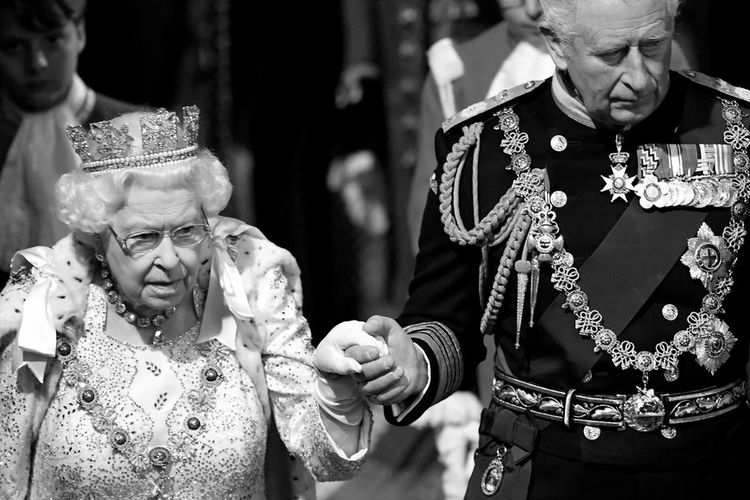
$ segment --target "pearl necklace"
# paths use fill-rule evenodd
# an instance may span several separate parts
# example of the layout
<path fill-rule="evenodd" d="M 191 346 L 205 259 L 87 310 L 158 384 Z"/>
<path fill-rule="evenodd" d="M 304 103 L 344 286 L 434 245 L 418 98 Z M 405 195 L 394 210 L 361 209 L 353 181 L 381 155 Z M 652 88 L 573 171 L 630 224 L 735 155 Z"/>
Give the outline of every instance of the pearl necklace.
<path fill-rule="evenodd" d="M 140 328 L 148 328 L 153 326 L 157 328 L 152 339 L 152 344 L 157 345 L 163 341 L 160 326 L 176 311 L 176 307 L 173 306 L 161 312 L 151 316 L 141 316 L 130 310 L 122 299 L 121 295 L 115 290 L 115 282 L 108 267 L 105 262 L 102 262 L 100 273 L 102 280 L 103 287 L 106 291 L 107 299 L 110 303 L 114 305 L 114 310 L 129 323 L 134 324 Z"/>

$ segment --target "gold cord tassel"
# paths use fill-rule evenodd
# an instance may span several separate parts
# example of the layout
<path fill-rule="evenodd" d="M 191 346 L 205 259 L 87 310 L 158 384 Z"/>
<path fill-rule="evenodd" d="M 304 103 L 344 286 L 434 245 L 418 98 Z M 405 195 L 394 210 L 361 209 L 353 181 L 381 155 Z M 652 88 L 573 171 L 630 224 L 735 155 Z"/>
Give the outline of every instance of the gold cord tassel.
<path fill-rule="evenodd" d="M 524 305 L 526 292 L 529 279 L 529 274 L 532 268 L 531 263 L 526 259 L 516 261 L 514 266 L 517 273 L 517 307 L 516 330 L 515 344 L 514 346 L 517 350 L 520 346 L 520 338 Z"/>
<path fill-rule="evenodd" d="M 540 263 L 538 258 L 534 257 L 531 262 L 530 281 L 530 310 L 529 327 L 534 327 L 534 316 L 538 293 L 538 289 L 540 277 Z"/>

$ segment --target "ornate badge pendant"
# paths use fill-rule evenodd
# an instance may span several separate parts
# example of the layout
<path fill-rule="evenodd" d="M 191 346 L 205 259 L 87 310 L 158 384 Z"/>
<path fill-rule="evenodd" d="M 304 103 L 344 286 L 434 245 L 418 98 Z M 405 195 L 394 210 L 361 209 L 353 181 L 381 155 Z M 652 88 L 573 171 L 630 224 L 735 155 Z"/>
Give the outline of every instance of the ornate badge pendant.
<path fill-rule="evenodd" d="M 624 420 L 629 427 L 640 432 L 649 432 L 657 429 L 661 427 L 665 416 L 665 408 L 663 402 L 654 393 L 653 389 L 647 389 L 643 388 L 638 388 L 638 393 L 628 398 L 625 402 L 623 408 L 623 416 Z"/>
<path fill-rule="evenodd" d="M 483 493 L 487 496 L 492 496 L 497 492 L 503 479 L 504 470 L 504 466 L 500 457 L 495 457 L 490 463 L 483 473 L 480 485 Z"/>
<path fill-rule="evenodd" d="M 615 139 L 617 152 L 609 154 L 612 173 L 608 176 L 601 175 L 600 177 L 604 180 L 605 184 L 601 191 L 602 192 L 608 191 L 612 195 L 611 202 L 613 202 L 620 197 L 623 201 L 627 201 L 626 195 L 630 192 L 635 190 L 634 183 L 636 176 L 627 176 L 626 165 L 629 160 L 629 153 L 622 151 L 623 135 L 617 133 Z"/>
<path fill-rule="evenodd" d="M 508 450 L 504 445 L 501 445 L 497 452 L 497 456 L 492 459 L 483 473 L 480 483 L 480 487 L 483 493 L 487 496 L 493 496 L 498 490 L 502 482 L 504 476 L 505 468 L 503 460 Z"/>
<path fill-rule="evenodd" d="M 617 198 L 621 198 L 623 201 L 627 201 L 626 193 L 627 194 L 635 189 L 633 182 L 636 178 L 633 176 L 628 176 L 624 167 L 617 169 L 613 164 L 612 169 L 612 173 L 608 176 L 601 176 L 605 183 L 604 187 L 601 190 L 601 192 L 607 191 L 612 195 L 611 202 L 614 202 Z"/>
<path fill-rule="evenodd" d="M 731 332 L 727 323 L 717 317 L 712 317 L 696 325 L 690 325 L 696 337 L 693 349 L 698 363 L 713 375 L 729 358 L 732 349 L 737 339 Z"/>

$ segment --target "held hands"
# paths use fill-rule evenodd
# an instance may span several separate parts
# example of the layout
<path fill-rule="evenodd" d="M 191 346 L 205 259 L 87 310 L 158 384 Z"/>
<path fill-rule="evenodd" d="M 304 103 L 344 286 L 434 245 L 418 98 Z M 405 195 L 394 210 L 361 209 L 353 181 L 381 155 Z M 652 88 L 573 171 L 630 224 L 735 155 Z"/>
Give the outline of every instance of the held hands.
<path fill-rule="evenodd" d="M 362 372 L 355 377 L 363 381 L 362 392 L 372 402 L 387 405 L 401 402 L 420 393 L 427 383 L 427 367 L 424 359 L 411 340 L 395 320 L 387 317 L 376 315 L 369 318 L 362 329 L 370 335 L 384 338 L 389 351 L 380 354 L 368 345 L 353 345 L 346 350 L 346 355 L 355 359 L 362 368 Z"/>
<path fill-rule="evenodd" d="M 384 342 L 364 332 L 362 328 L 364 323 L 360 321 L 346 321 L 335 326 L 319 344 L 314 354 L 313 363 L 317 370 L 318 374 L 315 391 L 320 406 L 326 413 L 339 422 L 349 425 L 357 425 L 361 422 L 364 411 L 362 394 L 352 374 L 357 373 L 362 373 L 363 369 L 358 361 L 350 357 L 345 356 L 344 351 L 353 346 L 365 346 L 373 352 L 375 356 L 387 353 L 387 348 Z"/>
<path fill-rule="evenodd" d="M 348 348 L 355 345 L 368 346 L 376 349 L 375 354 L 386 354 L 388 348 L 382 338 L 378 339 L 366 333 L 363 327 L 365 323 L 361 321 L 345 321 L 335 326 L 319 344 L 314 354 L 314 366 L 321 372 L 328 374 L 348 375 L 362 372 L 362 367 L 358 361 L 345 355 L 344 351 Z"/>

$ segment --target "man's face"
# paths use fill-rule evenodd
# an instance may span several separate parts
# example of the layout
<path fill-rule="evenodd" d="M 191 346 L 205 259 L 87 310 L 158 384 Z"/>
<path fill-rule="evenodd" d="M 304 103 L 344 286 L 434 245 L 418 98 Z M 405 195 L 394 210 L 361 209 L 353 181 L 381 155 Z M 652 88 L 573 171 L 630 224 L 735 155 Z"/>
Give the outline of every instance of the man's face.
<path fill-rule="evenodd" d="M 537 26 L 538 19 L 542 12 L 539 0 L 498 0 L 503 19 L 507 21 L 512 37 L 519 41 L 524 40 L 535 45 L 539 46 L 543 43 L 539 34 Z"/>
<path fill-rule="evenodd" d="M 588 113 L 594 120 L 606 125 L 615 127 L 631 125 L 639 122 L 652 113 L 662 101 L 668 88 L 668 75 L 674 19 L 669 16 L 664 0 L 583 0 L 579 3 L 578 32 L 570 44 L 562 45 L 550 42 L 550 51 L 559 69 L 566 70 Z"/>
<path fill-rule="evenodd" d="M 59 28 L 48 31 L 32 31 L 21 25 L 15 15 L 4 9 L 0 9 L 0 87 L 4 89 L 16 105 L 27 111 L 44 111 L 57 104 L 65 98 L 72 82 L 72 77 L 76 70 L 79 56 L 85 45 L 85 37 L 82 22 L 69 21 Z"/>

